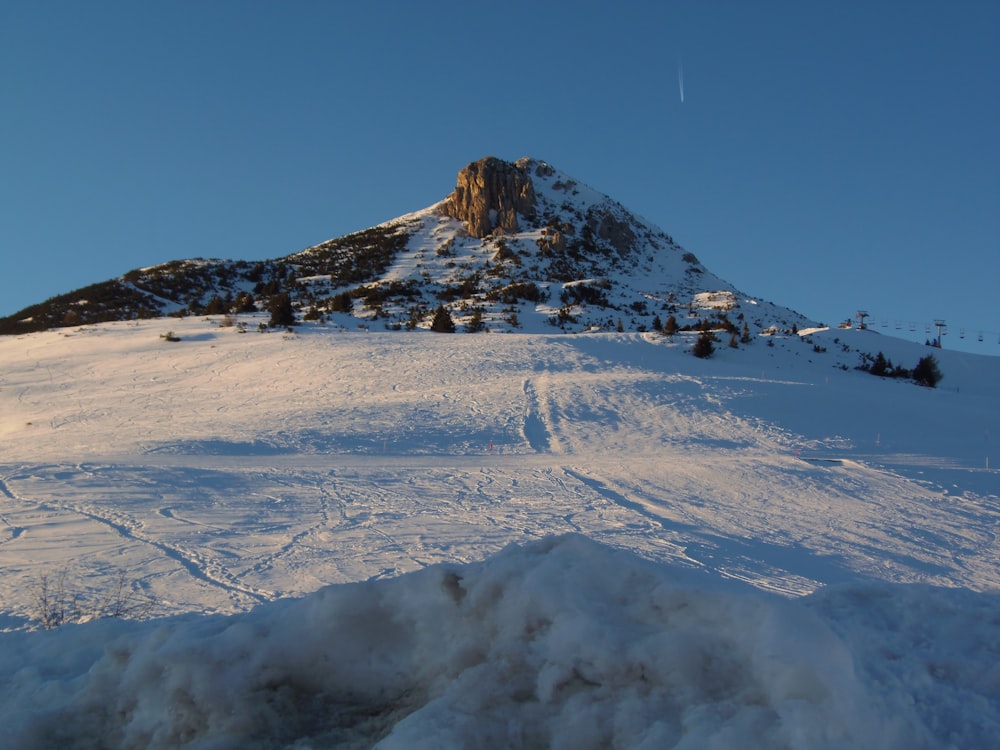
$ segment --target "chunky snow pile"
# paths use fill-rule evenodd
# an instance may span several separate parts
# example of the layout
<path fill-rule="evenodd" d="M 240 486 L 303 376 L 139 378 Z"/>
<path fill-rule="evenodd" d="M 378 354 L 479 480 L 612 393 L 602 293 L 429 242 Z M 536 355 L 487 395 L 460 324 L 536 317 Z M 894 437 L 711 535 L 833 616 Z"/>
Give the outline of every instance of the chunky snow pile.
<path fill-rule="evenodd" d="M 318 748 L 325 747 L 444 748 L 544 747 L 559 748 L 901 748 L 988 747 L 1000 736 L 1000 603 L 995 596 L 917 586 L 854 584 L 791 601 L 712 576 L 648 561 L 573 534 L 508 548 L 482 563 L 437 565 L 393 579 L 331 586 L 302 599 L 273 602 L 234 616 L 186 617 L 143 623 L 104 621 L 47 632 L 17 632 L 0 635 L 0 712 L 8 747 L 23 748 Z"/>

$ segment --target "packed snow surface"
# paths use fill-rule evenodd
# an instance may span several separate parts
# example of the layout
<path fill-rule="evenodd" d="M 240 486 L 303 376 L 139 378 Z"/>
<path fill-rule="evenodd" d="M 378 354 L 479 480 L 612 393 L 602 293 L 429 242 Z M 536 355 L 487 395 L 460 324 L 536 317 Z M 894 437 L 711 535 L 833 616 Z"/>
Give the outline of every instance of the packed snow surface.
<path fill-rule="evenodd" d="M 683 335 L 457 335 L 339 332 L 335 325 L 300 327 L 295 334 L 247 333 L 202 318 L 99 326 L 0 339 L 0 629 L 0 708 L 6 746 L 21 748 L 619 747 L 904 748 L 995 747 L 1000 731 L 999 473 L 990 466 L 990 437 L 1000 434 L 1000 359 L 934 351 L 945 378 L 936 390 L 854 371 L 861 351 L 910 367 L 930 350 L 864 330 L 769 336 L 697 361 Z M 155 620 L 99 619 L 117 604 L 131 613 L 136 602 L 150 602 Z M 56 613 L 68 624 L 42 632 L 42 616 Z"/>

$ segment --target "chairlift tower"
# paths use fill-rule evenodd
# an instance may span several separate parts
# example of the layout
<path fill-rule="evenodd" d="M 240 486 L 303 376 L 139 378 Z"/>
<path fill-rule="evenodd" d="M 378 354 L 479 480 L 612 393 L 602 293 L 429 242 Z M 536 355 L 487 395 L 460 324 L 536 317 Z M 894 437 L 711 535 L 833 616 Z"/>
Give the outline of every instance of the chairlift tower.
<path fill-rule="evenodd" d="M 859 325 L 859 329 L 863 330 L 867 328 L 865 323 L 865 319 L 871 315 L 866 311 L 860 311 L 860 310 L 856 313 L 856 317 L 860 320 Z"/>
<path fill-rule="evenodd" d="M 944 320 L 935 320 L 934 325 L 937 329 L 937 348 L 942 348 L 942 336 L 944 335 L 943 331 L 946 331 L 946 324 Z"/>

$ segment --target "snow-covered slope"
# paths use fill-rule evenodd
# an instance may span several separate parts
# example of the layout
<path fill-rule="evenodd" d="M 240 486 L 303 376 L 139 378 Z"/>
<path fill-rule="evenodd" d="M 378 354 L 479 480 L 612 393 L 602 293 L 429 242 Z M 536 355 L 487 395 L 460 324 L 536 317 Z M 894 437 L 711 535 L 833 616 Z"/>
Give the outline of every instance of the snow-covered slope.
<path fill-rule="evenodd" d="M 202 318 L 110 324 L 0 339 L 0 625 L 10 631 L 0 637 L 1 714 L 16 747 L 445 747 L 701 747 L 739 743 L 747 747 L 987 747 L 1000 728 L 1000 678 L 997 671 L 1000 481 L 988 462 L 1000 425 L 1000 359 L 934 350 L 945 378 L 936 390 L 856 371 L 860 351 L 912 366 L 928 349 L 857 329 L 754 336 L 751 344 L 700 360 L 689 355 L 692 334 L 470 335 L 361 331 L 344 316 L 283 333 L 255 333 L 257 318 L 246 316 L 243 326 Z M 43 614 L 84 620 L 120 608 L 146 613 L 149 601 L 162 619 L 144 624 L 105 620 L 32 633 Z"/>
<path fill-rule="evenodd" d="M 750 296 L 705 268 L 693 253 L 683 250 L 666 232 L 635 215 L 618 202 L 541 161 L 526 158 L 505 166 L 531 178 L 534 200 L 532 216 L 518 215 L 517 229 L 498 228 L 482 237 L 470 233 L 462 221 L 449 214 L 447 200 L 382 225 L 378 230 L 403 233 L 410 239 L 394 256 L 380 278 L 365 285 L 365 293 L 352 292 L 354 316 L 382 329 L 429 328 L 433 309 L 443 303 L 460 327 L 481 326 L 491 331 L 518 332 L 653 330 L 656 321 L 675 315 L 680 326 L 695 325 L 706 319 L 721 328 L 720 315 L 738 329 L 745 322 L 754 333 L 769 327 L 784 329 L 811 325 L 807 318 L 779 305 Z M 311 275 L 301 279 L 314 315 L 323 314 L 332 306 L 326 300 L 348 288 L 329 275 Z M 310 268 L 330 251 L 329 242 L 288 257 L 290 265 Z"/>
<path fill-rule="evenodd" d="M 186 259 L 131 271 L 119 278 L 62 295 L 0 320 L 0 335 L 90 323 L 192 314 L 271 310 L 277 299 L 287 294 L 294 317 L 315 321 L 347 316 L 345 324 L 380 330 L 428 329 L 439 306 L 445 308 L 461 330 L 507 332 L 647 331 L 675 316 L 678 327 L 699 326 L 756 333 L 770 327 L 785 330 L 812 324 L 800 314 L 742 292 L 712 272 L 662 230 L 629 212 L 624 206 L 541 161 L 526 158 L 512 164 L 490 157 L 461 169 L 455 192 L 429 207 L 343 237 L 334 238 L 296 253 L 265 261 Z M 461 190 L 473 207 L 456 208 L 453 198 Z M 515 180 L 524 194 L 512 192 Z M 462 218 L 466 209 L 480 214 Z"/>

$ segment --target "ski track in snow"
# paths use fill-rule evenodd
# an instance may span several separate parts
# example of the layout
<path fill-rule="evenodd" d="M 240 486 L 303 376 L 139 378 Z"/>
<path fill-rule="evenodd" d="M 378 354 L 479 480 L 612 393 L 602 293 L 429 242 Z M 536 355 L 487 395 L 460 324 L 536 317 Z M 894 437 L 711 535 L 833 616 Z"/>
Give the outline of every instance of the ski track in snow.
<path fill-rule="evenodd" d="M 179 566 L 193 578 L 236 596 L 237 601 L 263 602 L 274 597 L 269 592 L 256 590 L 237 582 L 225 567 L 199 553 L 196 549 L 170 543 L 154 537 L 144 529 L 145 524 L 122 510 L 112 510 L 91 506 L 64 503 L 54 498 L 41 503 L 11 491 L 8 480 L 0 477 L 0 492 L 12 502 L 22 507 L 41 511 L 56 524 L 62 523 L 71 529 L 74 525 L 73 517 L 89 520 L 101 527 L 110 530 L 118 539 L 109 546 L 121 548 L 149 547 Z M 109 467 L 96 469 L 78 465 L 73 467 L 60 467 L 51 473 L 52 478 L 75 481 L 94 477 Z M 5 523 L 12 528 L 11 542 L 21 536 L 25 529 L 11 524 L 4 519 Z M 160 509 L 159 514 L 171 519 L 171 514 Z M 73 534 L 89 533 L 76 530 Z"/>
<path fill-rule="evenodd" d="M 0 521 L 6 528 L 8 533 L 4 538 L 0 539 L 0 545 L 18 539 L 25 531 L 24 527 L 13 524 L 4 513 L 0 512 Z M 0 476 L 0 494 L 9 501 L 16 501 L 17 499 L 7 486 L 6 482 Z"/>
<path fill-rule="evenodd" d="M 91 519 L 110 528 L 121 536 L 128 543 L 133 542 L 149 545 L 180 565 L 194 578 L 218 587 L 226 591 L 248 597 L 259 602 L 269 600 L 268 592 L 261 592 L 241 585 L 232 578 L 228 571 L 213 564 L 194 551 L 162 542 L 148 537 L 142 532 L 140 523 L 124 516 L 107 516 L 95 511 L 79 507 L 64 507 L 63 509 Z"/>
<path fill-rule="evenodd" d="M 702 363 L 668 343 L 642 336 L 440 336 L 429 334 L 238 335 L 196 319 L 171 322 L 183 341 L 163 346 L 157 325 L 96 327 L 66 338 L 54 333 L 33 335 L 30 355 L 13 338 L 0 342 L 7 367 L 0 423 L 0 560 L 5 610 L 26 615 L 32 579 L 68 567 L 81 588 L 101 589 L 112 569 L 126 569 L 147 591 L 176 610 L 229 612 L 274 598 L 303 595 L 325 584 L 382 578 L 440 563 L 481 559 L 510 543 L 573 531 L 638 553 L 796 597 L 827 583 L 855 580 L 917 581 L 985 590 L 1000 586 L 998 473 L 975 469 L 983 431 L 1000 434 L 995 411 L 947 391 L 934 392 L 830 367 L 802 367 L 798 341 L 755 346 Z M 961 431 L 940 431 L 944 419 L 979 422 Z M 987 407 L 997 398 L 975 380 L 961 390 L 986 393 Z"/>
<path fill-rule="evenodd" d="M 537 393 L 530 379 L 524 381 L 524 392 L 526 400 L 524 415 L 524 436 L 531 449 L 538 453 L 551 453 L 551 439 L 546 422 L 541 413 L 541 407 Z"/>

